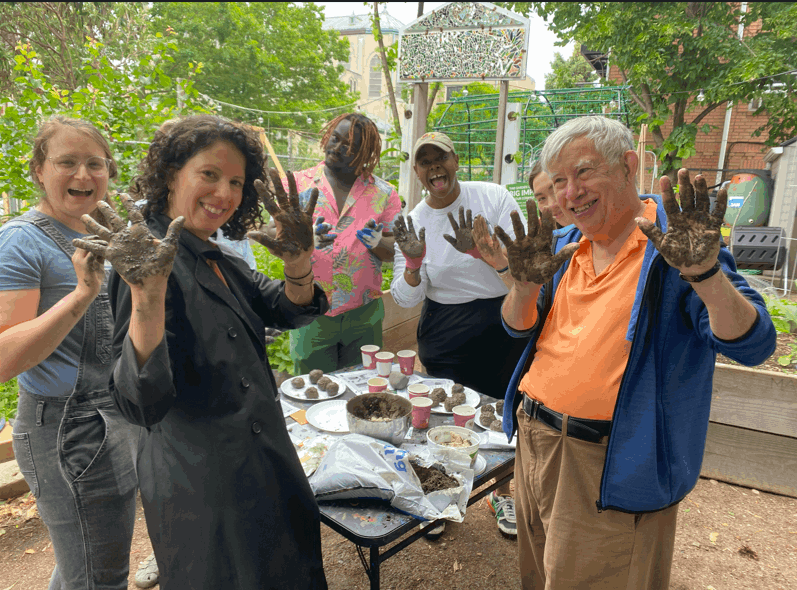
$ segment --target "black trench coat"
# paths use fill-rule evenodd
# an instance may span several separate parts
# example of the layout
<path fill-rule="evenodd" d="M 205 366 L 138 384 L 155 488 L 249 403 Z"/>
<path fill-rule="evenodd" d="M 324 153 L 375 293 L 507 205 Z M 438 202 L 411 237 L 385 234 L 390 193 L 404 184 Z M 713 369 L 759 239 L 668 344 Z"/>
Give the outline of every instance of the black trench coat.
<path fill-rule="evenodd" d="M 110 389 L 118 408 L 128 421 L 146 427 L 139 459 L 139 479 L 148 530 L 158 560 L 161 590 L 280 589 L 308 590 L 327 587 L 322 564 L 318 507 L 290 439 L 276 397 L 276 384 L 265 353 L 264 327 L 287 329 L 305 326 L 328 309 L 326 297 L 317 285 L 312 303 L 304 308 L 292 304 L 284 293 L 284 284 L 252 271 L 242 260 L 221 255 L 218 249 L 184 230 L 167 289 L 165 338 L 140 371 L 127 333 L 131 314 L 130 288 L 113 272 L 109 289 L 116 321 L 114 339 L 115 363 Z M 164 237 L 170 218 L 157 214 L 146 223 L 156 237 Z M 205 257 L 216 258 L 229 290 L 206 263 Z"/>

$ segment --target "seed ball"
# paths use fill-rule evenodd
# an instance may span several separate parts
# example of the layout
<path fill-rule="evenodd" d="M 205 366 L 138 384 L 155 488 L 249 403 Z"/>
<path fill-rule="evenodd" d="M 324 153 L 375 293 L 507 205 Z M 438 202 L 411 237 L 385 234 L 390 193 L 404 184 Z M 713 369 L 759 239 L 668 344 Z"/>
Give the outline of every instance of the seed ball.
<path fill-rule="evenodd" d="M 328 385 L 332 382 L 329 378 L 330 377 L 323 376 L 318 380 L 317 385 L 318 389 L 324 391 L 327 389 Z"/>
<path fill-rule="evenodd" d="M 445 402 L 447 396 L 445 390 L 439 387 L 433 389 L 430 396 L 433 402 L 433 407 Z"/>
<path fill-rule="evenodd" d="M 490 413 L 489 414 L 495 415 L 495 409 L 490 405 L 486 405 L 481 407 L 480 411 L 484 414 Z"/>
<path fill-rule="evenodd" d="M 405 375 L 399 371 L 391 371 L 389 378 L 389 383 L 392 389 L 397 390 L 401 390 L 406 388 L 408 384 L 409 380 L 409 376 Z"/>
<path fill-rule="evenodd" d="M 451 399 L 455 401 L 455 405 L 458 405 L 465 404 L 466 400 L 466 396 L 464 392 L 458 392 L 456 393 L 452 393 Z"/>
<path fill-rule="evenodd" d="M 462 384 L 456 383 L 452 386 L 452 391 L 451 389 L 452 394 L 459 393 L 464 393 L 464 387 Z"/>
<path fill-rule="evenodd" d="M 299 377 L 294 377 L 291 381 L 292 386 L 297 389 L 299 389 L 305 386 L 305 382 L 303 378 Z"/>
<path fill-rule="evenodd" d="M 502 425 L 501 421 L 496 419 L 490 424 L 489 429 L 492 431 L 494 431 L 498 432 L 502 431 Z"/>
<path fill-rule="evenodd" d="M 316 384 L 323 375 L 323 371 L 319 369 L 316 369 L 309 372 L 309 380 L 311 384 Z"/>
<path fill-rule="evenodd" d="M 336 395 L 339 391 L 339 385 L 333 381 L 331 381 L 327 386 L 326 390 L 329 395 L 331 396 Z"/>
<path fill-rule="evenodd" d="M 453 408 L 458 405 L 461 405 L 452 397 L 446 399 L 444 403 L 444 407 L 447 412 L 452 412 Z"/>
<path fill-rule="evenodd" d="M 490 413 L 481 412 L 479 417 L 482 425 L 488 427 L 496 420 L 495 415 Z"/>
<path fill-rule="evenodd" d="M 497 402 L 496 403 L 495 411 L 497 415 L 503 415 L 504 406 L 504 402 L 505 401 L 501 400 Z"/>
<path fill-rule="evenodd" d="M 319 395 L 318 391 L 316 387 L 309 387 L 305 392 L 306 397 L 309 399 L 318 399 Z"/>

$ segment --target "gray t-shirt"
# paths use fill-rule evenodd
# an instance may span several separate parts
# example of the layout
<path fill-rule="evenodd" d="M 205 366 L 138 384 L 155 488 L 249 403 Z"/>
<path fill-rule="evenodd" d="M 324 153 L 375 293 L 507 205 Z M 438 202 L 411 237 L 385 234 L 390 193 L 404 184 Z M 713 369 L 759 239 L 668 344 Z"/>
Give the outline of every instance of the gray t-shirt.
<path fill-rule="evenodd" d="M 71 259 L 40 229 L 31 223 L 11 220 L 0 227 L 0 291 L 36 289 L 40 290 L 40 299 L 37 311 L 37 318 L 74 290 L 77 284 L 77 278 Z M 81 355 L 83 335 L 82 319 L 50 356 L 39 364 L 18 376 L 18 384 L 28 391 L 47 396 L 67 396 L 71 394 L 77 379 L 78 364 Z M 84 236 L 52 218 L 48 219 L 66 237 L 67 241 Z"/>

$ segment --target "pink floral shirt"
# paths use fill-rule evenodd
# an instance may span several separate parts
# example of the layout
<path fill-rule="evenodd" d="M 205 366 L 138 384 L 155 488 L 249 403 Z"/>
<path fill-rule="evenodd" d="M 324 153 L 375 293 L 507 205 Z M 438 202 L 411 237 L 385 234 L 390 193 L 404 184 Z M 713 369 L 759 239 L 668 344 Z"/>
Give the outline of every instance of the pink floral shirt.
<path fill-rule="evenodd" d="M 363 228 L 370 218 L 384 225 L 383 231 L 392 231 L 394 222 L 401 210 L 400 198 L 391 184 L 373 175 L 367 178 L 361 176 L 355 182 L 346 200 L 342 211 L 338 212 L 334 194 L 324 173 L 323 161 L 316 166 L 294 173 L 302 207 L 306 206 L 312 187 L 318 187 L 319 195 L 313 218 L 323 217 L 334 228 L 329 232 L 338 234 L 332 245 L 326 248 L 314 250 L 313 267 L 316 283 L 324 289 L 331 307 L 326 315 L 335 316 L 364 305 L 381 297 L 382 272 L 380 259 L 370 252 L 356 236 L 356 231 Z M 282 182 L 287 190 L 287 180 Z"/>

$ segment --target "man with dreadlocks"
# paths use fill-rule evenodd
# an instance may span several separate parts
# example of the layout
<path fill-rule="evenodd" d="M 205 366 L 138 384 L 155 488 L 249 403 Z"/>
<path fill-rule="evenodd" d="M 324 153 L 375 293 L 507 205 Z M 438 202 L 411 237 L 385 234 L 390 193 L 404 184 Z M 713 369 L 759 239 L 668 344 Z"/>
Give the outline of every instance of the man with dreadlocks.
<path fill-rule="evenodd" d="M 318 188 L 319 196 L 315 211 L 319 216 L 316 222 L 316 247 L 313 257 L 313 268 L 317 284 L 324 289 L 330 304 L 329 311 L 310 325 L 291 332 L 291 352 L 294 363 L 294 374 L 304 374 L 316 368 L 328 372 L 361 362 L 360 346 L 368 344 L 382 345 L 382 320 L 384 316 L 384 306 L 381 300 L 382 262 L 393 260 L 392 224 L 401 211 L 400 198 L 391 184 L 371 174 L 380 161 L 381 139 L 375 123 L 361 114 L 347 113 L 337 117 L 324 126 L 320 143 L 326 158 L 317 165 L 294 174 L 303 207 L 313 188 Z"/>

